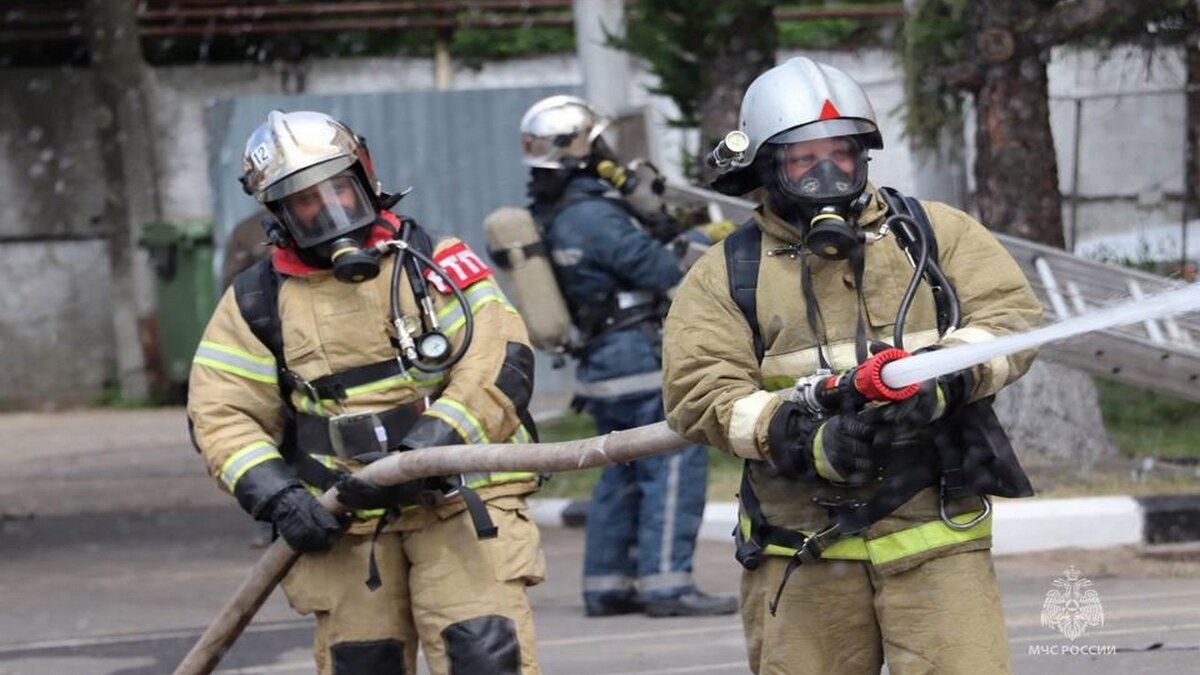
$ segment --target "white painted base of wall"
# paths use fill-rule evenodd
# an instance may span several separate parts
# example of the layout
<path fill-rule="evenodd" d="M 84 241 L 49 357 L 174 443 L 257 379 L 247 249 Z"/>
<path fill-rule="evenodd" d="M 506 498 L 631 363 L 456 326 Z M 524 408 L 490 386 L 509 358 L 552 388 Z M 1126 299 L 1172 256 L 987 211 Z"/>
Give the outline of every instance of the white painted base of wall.
<path fill-rule="evenodd" d="M 1129 496 L 1062 499 L 997 500 L 994 510 L 993 553 L 1002 555 L 1070 548 L 1098 549 L 1143 543 L 1143 510 L 1137 501 Z M 732 542 L 731 534 L 737 521 L 737 505 L 733 502 L 707 503 L 699 537 L 706 540 Z M 530 499 L 532 518 L 542 526 L 562 527 L 561 512 L 571 501 L 564 499 Z"/>

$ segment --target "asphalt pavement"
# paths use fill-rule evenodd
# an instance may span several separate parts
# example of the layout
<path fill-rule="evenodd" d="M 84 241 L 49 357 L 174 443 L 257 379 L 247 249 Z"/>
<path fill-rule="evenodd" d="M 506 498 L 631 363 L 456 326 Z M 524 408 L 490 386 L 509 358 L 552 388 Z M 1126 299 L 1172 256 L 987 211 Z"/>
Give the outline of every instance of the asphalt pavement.
<path fill-rule="evenodd" d="M 0 490 L 0 675 L 156 675 L 170 672 L 263 550 L 251 545 L 259 529 L 209 479 L 187 441 L 179 409 L 0 415 L 0 458 L 6 466 Z M 997 557 L 1016 672 L 1041 674 L 1194 673 L 1200 648 L 1200 563 L 1193 548 L 1171 557 L 1147 558 L 1135 546 L 1102 550 L 1069 550 Z M 748 672 L 738 618 L 654 619 L 638 616 L 584 619 L 578 586 L 583 537 L 580 529 L 546 527 L 542 530 L 551 578 L 531 591 L 538 628 L 538 648 L 547 674 L 606 675 L 731 674 Z M 305 675 L 313 673 L 309 648 L 311 621 L 293 613 L 277 592 L 222 662 L 218 673 Z M 1073 641 L 1041 621 L 1043 605 L 1055 582 L 1071 574 L 1090 581 L 1104 618 Z M 736 593 L 739 571 L 728 542 L 701 541 L 696 563 L 699 583 L 708 592 Z"/>

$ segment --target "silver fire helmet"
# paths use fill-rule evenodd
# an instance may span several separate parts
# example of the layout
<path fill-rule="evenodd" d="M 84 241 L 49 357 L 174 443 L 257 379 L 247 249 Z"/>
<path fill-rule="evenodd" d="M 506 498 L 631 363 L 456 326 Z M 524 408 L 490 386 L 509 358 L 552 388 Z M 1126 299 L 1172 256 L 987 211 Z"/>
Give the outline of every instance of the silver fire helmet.
<path fill-rule="evenodd" d="M 762 74 L 751 83 L 743 98 L 740 113 L 739 128 L 748 138 L 748 147 L 729 162 L 727 170 L 717 179 L 716 186 L 721 190 L 721 184 L 737 185 L 738 195 L 758 186 L 758 180 L 748 173 L 765 144 L 787 144 L 810 140 L 842 136 L 854 136 L 868 149 L 881 149 L 883 144 L 871 103 L 860 85 L 839 69 L 801 57 L 794 57 Z"/>
<path fill-rule="evenodd" d="M 609 120 L 602 115 L 585 100 L 575 96 L 557 95 L 540 100 L 527 110 L 520 123 L 523 162 L 528 166 L 538 168 L 572 168 L 580 163 L 590 152 L 593 143 L 610 124 Z"/>

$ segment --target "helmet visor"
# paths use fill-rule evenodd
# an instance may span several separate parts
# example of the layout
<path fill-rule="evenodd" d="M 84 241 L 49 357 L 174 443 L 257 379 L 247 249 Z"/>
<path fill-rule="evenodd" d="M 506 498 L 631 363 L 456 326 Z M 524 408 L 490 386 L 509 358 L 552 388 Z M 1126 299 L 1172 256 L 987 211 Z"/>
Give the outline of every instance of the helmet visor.
<path fill-rule="evenodd" d="M 299 247 L 306 248 L 332 240 L 338 236 L 358 229 L 372 222 L 375 217 L 371 201 L 358 179 L 351 172 L 344 172 L 280 199 L 276 207 L 277 215 L 286 227 Z"/>
<path fill-rule="evenodd" d="M 772 144 L 768 146 L 773 149 L 778 182 L 784 192 L 797 199 L 812 203 L 836 201 L 857 196 L 865 186 L 867 172 L 866 167 L 867 154 L 861 143 L 851 137 L 817 139 L 785 144 Z"/>
<path fill-rule="evenodd" d="M 354 157 L 347 156 L 321 162 L 292 173 L 264 188 L 262 199 L 267 202 L 276 201 L 307 188 L 336 175 L 353 165 L 356 161 Z"/>
<path fill-rule="evenodd" d="M 850 136 L 873 133 L 879 131 L 875 124 L 867 120 L 855 118 L 835 118 L 815 122 L 791 128 L 781 132 L 767 139 L 766 143 L 779 144 L 796 143 L 796 142 L 841 136 Z"/>

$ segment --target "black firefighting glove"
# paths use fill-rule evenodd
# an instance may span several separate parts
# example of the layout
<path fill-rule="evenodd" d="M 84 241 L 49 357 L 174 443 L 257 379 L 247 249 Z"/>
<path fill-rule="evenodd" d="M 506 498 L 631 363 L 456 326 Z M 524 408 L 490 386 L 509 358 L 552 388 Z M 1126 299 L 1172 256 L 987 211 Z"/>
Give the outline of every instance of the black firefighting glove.
<path fill-rule="evenodd" d="M 957 410 L 962 404 L 966 403 L 974 388 L 975 381 L 971 370 L 963 370 L 923 382 L 916 394 L 904 400 L 879 407 L 879 415 L 886 424 L 895 426 L 899 434 L 908 429 L 921 429 Z"/>
<path fill-rule="evenodd" d="M 411 481 L 392 486 L 381 486 L 347 474 L 336 483 L 338 501 L 349 508 L 357 510 L 367 510 L 389 508 L 399 505 L 416 503 L 422 487 L 421 481 Z"/>
<path fill-rule="evenodd" d="M 292 485 L 275 494 L 263 507 L 260 518 L 272 522 L 279 533 L 292 548 L 299 552 L 316 552 L 331 549 L 343 532 L 343 525 L 335 515 L 321 505 L 313 495 L 300 485 Z"/>
<path fill-rule="evenodd" d="M 649 235 L 654 239 L 664 244 L 672 241 L 683 231 L 683 227 L 677 219 L 665 212 L 652 212 L 644 214 L 644 223 Z"/>
<path fill-rule="evenodd" d="M 847 412 L 822 420 L 812 419 L 796 403 L 784 402 L 772 418 L 768 430 L 768 443 L 773 462 L 782 476 L 811 481 L 822 480 L 834 483 L 855 486 L 863 485 L 876 481 L 880 468 L 872 450 L 880 420 L 875 409 L 859 412 Z"/>

